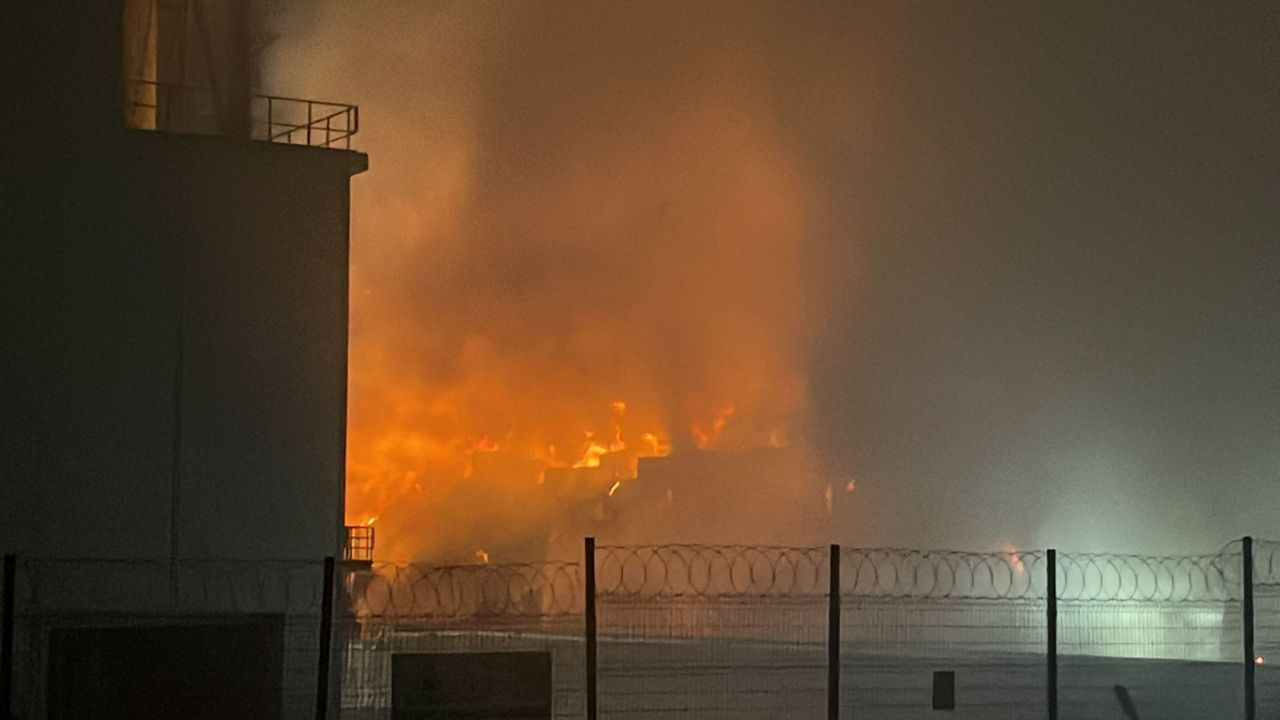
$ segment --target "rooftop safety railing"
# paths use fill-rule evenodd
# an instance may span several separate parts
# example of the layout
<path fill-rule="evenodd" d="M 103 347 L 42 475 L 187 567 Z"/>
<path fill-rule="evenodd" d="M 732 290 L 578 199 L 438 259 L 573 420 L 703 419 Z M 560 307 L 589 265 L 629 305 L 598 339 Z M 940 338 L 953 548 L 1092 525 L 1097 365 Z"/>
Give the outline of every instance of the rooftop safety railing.
<path fill-rule="evenodd" d="M 261 94 L 249 96 L 247 112 L 220 111 L 218 99 L 212 88 L 134 79 L 127 82 L 125 105 L 127 122 L 130 127 L 175 132 L 239 136 L 261 141 L 319 147 L 351 149 L 351 138 L 359 131 L 359 107 L 351 104 Z"/>

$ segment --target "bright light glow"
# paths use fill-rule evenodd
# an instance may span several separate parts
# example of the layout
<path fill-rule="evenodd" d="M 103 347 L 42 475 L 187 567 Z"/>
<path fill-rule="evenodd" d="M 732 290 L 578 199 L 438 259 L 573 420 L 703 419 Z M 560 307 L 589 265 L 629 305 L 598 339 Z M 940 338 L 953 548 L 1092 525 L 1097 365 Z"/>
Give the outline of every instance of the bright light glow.
<path fill-rule="evenodd" d="M 1014 572 L 1019 575 L 1025 572 L 1023 561 L 1016 548 L 1010 543 L 1005 542 L 1002 546 L 1002 551 Z"/>

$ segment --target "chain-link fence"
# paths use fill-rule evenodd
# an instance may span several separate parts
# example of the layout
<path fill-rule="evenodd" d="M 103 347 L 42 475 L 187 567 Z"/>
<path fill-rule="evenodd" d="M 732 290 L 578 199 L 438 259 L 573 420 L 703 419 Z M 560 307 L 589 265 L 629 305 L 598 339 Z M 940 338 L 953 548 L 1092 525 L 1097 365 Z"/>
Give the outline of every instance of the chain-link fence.
<path fill-rule="evenodd" d="M 1174 557 L 1018 551 L 987 553 L 826 547 L 664 546 L 587 546 L 590 562 L 459 566 L 318 561 L 142 561 L 17 559 L 6 587 L 5 615 L 13 641 L 0 637 L 14 717 L 34 719 L 84 715 L 69 696 L 98 702 L 189 675 L 234 685 L 236 702 L 253 703 L 257 717 L 393 719 L 421 712 L 480 717 L 497 707 L 488 695 L 502 695 L 507 718 L 912 718 L 942 708 L 961 718 L 1167 718 L 1204 719 L 1272 717 L 1280 706 L 1280 542 L 1243 540 L 1210 555 Z M 326 599 L 326 566 L 334 582 Z"/>
<path fill-rule="evenodd" d="M 342 663 L 340 702 L 341 717 L 377 720 L 393 718 L 393 660 L 396 656 L 456 653 L 541 653 L 550 656 L 551 698 L 546 718 L 582 718 L 584 713 L 584 599 L 581 566 L 575 563 L 548 563 L 513 565 L 438 566 L 380 563 L 350 573 L 346 579 L 347 612 L 336 628 Z M 455 709 L 459 715 L 474 711 L 479 699 L 464 697 L 453 702 L 473 707 Z M 465 677 L 459 684 L 475 685 L 483 680 Z"/>
<path fill-rule="evenodd" d="M 840 705 L 857 718 L 910 718 L 933 707 L 934 673 L 949 673 L 959 716 L 981 718 L 1026 718 L 1028 708 L 1043 707 L 1046 697 L 1045 670 L 1046 567 L 1043 554 L 1034 552 L 974 553 L 879 549 L 845 549 L 841 558 L 842 652 Z"/>
<path fill-rule="evenodd" d="M 1058 558 L 1058 644 L 1061 708 L 1063 718 L 1091 718 L 1113 713 L 1118 706 L 1131 706 L 1147 717 L 1220 718 L 1241 716 L 1244 686 L 1241 665 L 1245 638 L 1241 614 L 1242 568 L 1241 543 L 1236 542 L 1214 555 L 1186 557 L 1158 557 L 1106 554 L 1060 554 Z"/>
<path fill-rule="evenodd" d="M 1251 579 L 1253 610 L 1256 699 L 1259 717 L 1267 718 L 1280 717 L 1280 542 L 1265 540 L 1255 540 L 1252 545 L 1254 571 Z"/>
<path fill-rule="evenodd" d="M 599 649 L 599 713 L 605 718 L 823 718 L 825 711 L 827 612 L 827 553 L 820 548 L 664 546 L 660 547 L 600 547 L 596 554 Z"/>
<path fill-rule="evenodd" d="M 315 717 L 316 677 L 324 574 L 322 561 L 256 561 L 45 559 L 17 558 L 14 566 L 12 713 L 19 718 L 104 716 L 132 704 L 144 711 L 142 696 L 163 694 L 167 686 L 210 684 L 210 696 L 220 680 L 236 691 L 235 696 L 205 699 L 230 710 L 243 706 L 250 716 L 262 712 L 289 720 Z"/>

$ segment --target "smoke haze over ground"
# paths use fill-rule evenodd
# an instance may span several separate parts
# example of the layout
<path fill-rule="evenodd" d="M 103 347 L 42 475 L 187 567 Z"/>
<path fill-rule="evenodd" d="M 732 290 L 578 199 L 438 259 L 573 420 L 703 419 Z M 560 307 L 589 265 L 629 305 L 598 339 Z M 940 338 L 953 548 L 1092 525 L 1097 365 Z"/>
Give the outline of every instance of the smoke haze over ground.
<path fill-rule="evenodd" d="M 785 444 L 822 462 L 811 478 L 750 478 L 708 524 L 722 530 L 747 517 L 760 541 L 992 547 L 1002 544 L 1167 551 L 1205 550 L 1243 532 L 1280 535 L 1280 309 L 1277 186 L 1277 13 L 1257 5 L 1078 7 L 999 2 L 970 7 L 937 4 L 333 2 L 287 6 L 269 57 L 268 91 L 358 103 L 371 170 L 353 183 L 349 521 L 376 516 L 381 557 L 461 557 L 491 532 L 519 534 L 531 498 L 514 488 L 505 499 L 464 490 L 479 451 L 536 462 L 522 472 L 535 484 L 539 466 L 576 463 L 593 442 L 670 446 L 675 457 L 701 444 L 728 450 Z M 812 487 L 857 480 L 834 524 Z"/>

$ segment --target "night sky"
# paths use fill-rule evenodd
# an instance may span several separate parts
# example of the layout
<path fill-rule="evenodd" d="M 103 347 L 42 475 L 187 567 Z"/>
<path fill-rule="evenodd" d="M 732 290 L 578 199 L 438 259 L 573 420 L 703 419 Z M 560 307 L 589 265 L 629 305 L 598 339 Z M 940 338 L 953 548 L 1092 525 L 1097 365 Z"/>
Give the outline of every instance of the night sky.
<path fill-rule="evenodd" d="M 862 272 L 825 276 L 831 287 L 843 285 L 838 314 L 814 353 L 815 404 L 824 449 L 832 461 L 857 468 L 870 505 L 893 517 L 891 543 L 933 533 L 975 544 L 996 526 L 1017 540 L 1080 546 L 1191 550 L 1246 531 L 1271 536 L 1280 530 L 1280 217 L 1275 200 L 1280 156 L 1280 12 L 1265 3 L 909 4 L 848 21 L 852 37 L 869 37 L 881 60 L 870 89 L 881 112 L 866 142 L 841 143 L 834 127 L 807 130 L 830 143 L 816 151 L 847 219 L 817 244 Z"/>
<path fill-rule="evenodd" d="M 777 156 L 761 169 L 803 220 L 777 267 L 770 245 L 746 242 L 738 253 L 771 258 L 763 267 L 743 260 L 748 286 L 720 283 L 729 292 L 780 300 L 788 310 L 760 326 L 787 351 L 775 367 L 807 377 L 807 400 L 795 423 L 833 477 L 857 479 L 857 506 L 839 540 L 852 543 L 986 548 L 1006 544 L 1152 552 L 1212 551 L 1241 533 L 1280 537 L 1280 15 L 1268 3 L 746 3 L 624 4 L 332 3 L 278 12 L 267 80 L 298 94 L 358 101 L 372 170 L 353 184 L 353 424 L 362 412 L 361 359 L 407 354 L 420 360 L 395 365 L 396 374 L 438 376 L 442 309 L 458 306 L 492 320 L 511 286 L 470 305 L 449 295 L 485 273 L 571 262 L 578 251 L 621 237 L 623 250 L 603 252 L 600 271 L 633 266 L 640 231 L 588 208 L 580 238 L 540 188 L 562 199 L 581 185 L 617 174 L 628 218 L 666 207 L 679 217 L 721 200 L 712 184 L 732 185 L 738 159 Z M 741 154 L 694 150 L 690 161 L 648 148 L 706 139 L 679 124 L 689 117 L 743 118 Z M 637 274 L 675 296 L 662 267 Z M 647 298 L 642 283 L 613 297 L 615 306 Z M 709 330 L 718 351 L 750 336 Z M 498 346 L 520 338 L 495 329 Z M 684 354 L 708 349 L 678 340 Z M 718 255 L 690 254 L 712 267 Z M 552 232 L 538 218 L 562 222 Z"/>

